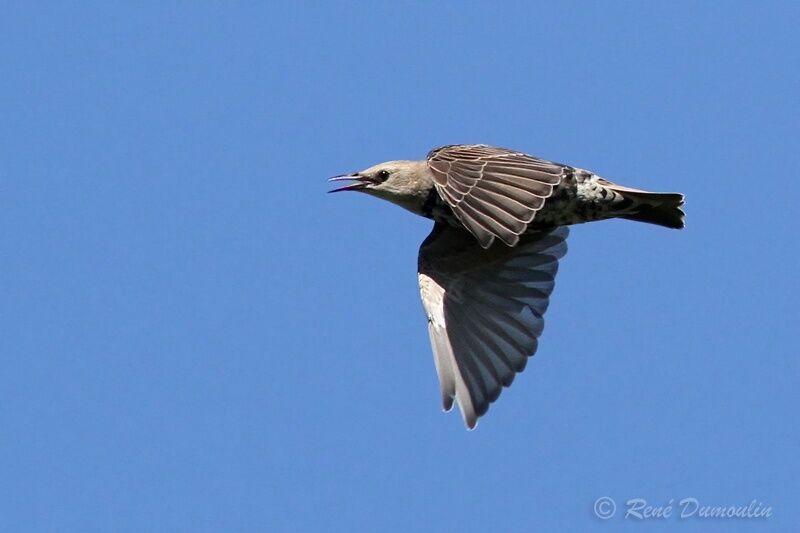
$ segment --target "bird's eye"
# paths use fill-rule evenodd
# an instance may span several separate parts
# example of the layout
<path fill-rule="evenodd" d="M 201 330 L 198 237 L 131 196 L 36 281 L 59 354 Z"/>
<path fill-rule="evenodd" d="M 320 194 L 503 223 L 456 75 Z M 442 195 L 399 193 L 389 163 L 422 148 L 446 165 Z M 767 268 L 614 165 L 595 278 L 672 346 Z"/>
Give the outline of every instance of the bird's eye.
<path fill-rule="evenodd" d="M 390 173 L 389 171 L 384 169 L 377 172 L 375 176 L 376 176 L 377 181 L 382 182 L 389 178 Z"/>

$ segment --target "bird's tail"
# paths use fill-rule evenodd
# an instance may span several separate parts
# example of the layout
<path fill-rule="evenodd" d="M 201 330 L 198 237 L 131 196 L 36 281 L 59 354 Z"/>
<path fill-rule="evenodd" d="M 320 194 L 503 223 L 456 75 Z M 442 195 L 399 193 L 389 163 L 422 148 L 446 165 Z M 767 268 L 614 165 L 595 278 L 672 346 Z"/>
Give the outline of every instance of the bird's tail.
<path fill-rule="evenodd" d="M 629 207 L 617 216 L 621 218 L 658 225 L 670 228 L 681 229 L 685 227 L 684 218 L 685 214 L 682 208 L 684 204 L 684 195 L 679 193 L 654 193 L 625 187 L 613 184 L 610 188 L 622 196 L 623 200 Z"/>

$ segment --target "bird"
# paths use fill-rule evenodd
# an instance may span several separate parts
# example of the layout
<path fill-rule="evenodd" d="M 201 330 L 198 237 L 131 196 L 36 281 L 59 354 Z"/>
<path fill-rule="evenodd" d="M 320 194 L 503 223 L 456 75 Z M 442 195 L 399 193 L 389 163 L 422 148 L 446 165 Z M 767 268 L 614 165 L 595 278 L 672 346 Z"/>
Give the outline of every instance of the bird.
<path fill-rule="evenodd" d="M 400 160 L 381 163 L 360 171 L 336 176 L 328 180 L 350 182 L 329 192 L 356 191 L 391 202 L 415 214 L 433 220 L 433 229 L 420 246 L 418 257 L 418 281 L 441 392 L 442 407 L 447 412 L 457 403 L 467 429 L 475 429 L 479 418 L 525 368 L 529 357 L 536 353 L 559 262 L 567 252 L 566 241 L 570 225 L 613 218 L 626 219 L 676 229 L 684 228 L 684 194 L 651 192 L 619 185 L 581 168 L 546 160 L 523 152 L 482 144 L 443 145 L 430 151 L 424 160 Z"/>

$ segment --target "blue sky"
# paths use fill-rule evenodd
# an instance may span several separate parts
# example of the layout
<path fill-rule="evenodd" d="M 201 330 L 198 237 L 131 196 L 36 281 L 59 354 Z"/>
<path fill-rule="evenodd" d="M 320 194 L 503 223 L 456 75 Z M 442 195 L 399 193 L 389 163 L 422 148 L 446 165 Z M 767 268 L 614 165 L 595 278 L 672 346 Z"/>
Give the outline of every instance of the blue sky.
<path fill-rule="evenodd" d="M 798 255 L 796 189 L 800 131 L 800 56 L 796 41 L 800 12 L 794 3 L 504 3 L 335 3 L 26 3 L 6 4 L 0 23 L 0 422 L 0 524 L 7 531 L 615 531 L 644 525 L 622 516 L 627 499 L 642 498 L 657 506 L 691 496 L 708 505 L 745 505 L 755 499 L 774 509 L 767 520 L 650 520 L 646 527 L 682 531 L 786 531 L 800 526 L 797 318 Z M 573 228 L 537 355 L 473 432 L 466 432 L 458 414 L 443 414 L 416 282 L 416 252 L 431 223 L 375 199 L 355 194 L 327 195 L 324 178 L 390 159 L 419 158 L 436 145 L 466 142 L 495 143 L 586 168 L 627 186 L 686 193 L 687 229 L 679 232 L 619 220 Z M 593 516 L 593 502 L 603 495 L 617 500 L 619 513 L 607 522 Z"/>

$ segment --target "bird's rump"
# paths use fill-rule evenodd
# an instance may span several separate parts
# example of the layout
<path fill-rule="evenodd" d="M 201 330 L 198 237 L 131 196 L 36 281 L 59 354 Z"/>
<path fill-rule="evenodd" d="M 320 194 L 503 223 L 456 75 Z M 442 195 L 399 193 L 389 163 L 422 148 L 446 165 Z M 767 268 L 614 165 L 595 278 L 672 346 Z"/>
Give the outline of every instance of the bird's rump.
<path fill-rule="evenodd" d="M 559 260 L 566 252 L 567 227 L 561 227 L 548 231 L 528 233 L 521 237 L 516 247 L 496 246 L 484 250 L 467 231 L 438 223 L 420 248 L 419 263 L 419 280 L 423 304 L 428 318 L 430 335 L 445 409 L 449 409 L 455 399 L 458 403 L 467 426 L 472 428 L 506 386 L 511 384 L 516 374 L 525 368 L 528 357 L 535 353 L 544 325 L 543 315 L 547 308 Z"/>

